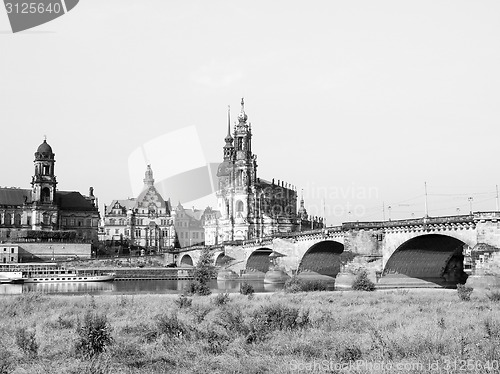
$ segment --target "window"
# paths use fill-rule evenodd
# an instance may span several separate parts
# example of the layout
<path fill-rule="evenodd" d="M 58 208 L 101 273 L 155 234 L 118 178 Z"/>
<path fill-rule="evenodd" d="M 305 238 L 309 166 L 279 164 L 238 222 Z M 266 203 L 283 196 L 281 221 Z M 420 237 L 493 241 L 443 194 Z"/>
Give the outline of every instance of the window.
<path fill-rule="evenodd" d="M 14 248 L 11 248 L 11 253 L 14 253 Z"/>
<path fill-rule="evenodd" d="M 78 225 L 79 227 L 83 226 L 83 219 L 79 219 L 78 221 Z"/>
<path fill-rule="evenodd" d="M 92 225 L 92 220 L 90 219 L 86 219 L 86 226 L 89 227 Z"/>
<path fill-rule="evenodd" d="M 76 219 L 72 218 L 70 220 L 70 226 L 74 226 L 75 224 L 75 220 Z"/>
<path fill-rule="evenodd" d="M 112 218 L 109 220 L 109 224 L 111 225 L 115 225 L 115 220 L 116 219 Z"/>
<path fill-rule="evenodd" d="M 244 208 L 244 205 L 242 201 L 240 199 L 238 202 L 237 200 L 236 207 L 236 211 L 239 212 L 243 212 Z"/>
<path fill-rule="evenodd" d="M 67 219 L 66 218 L 62 218 L 62 226 L 66 226 L 67 224 Z"/>
<path fill-rule="evenodd" d="M 47 187 L 46 187 L 42 189 L 41 194 L 41 199 L 42 203 L 50 203 L 50 195 L 51 193 L 49 188 Z"/>
<path fill-rule="evenodd" d="M 115 229 L 115 234 L 119 234 L 119 229 Z"/>
<path fill-rule="evenodd" d="M 106 229 L 106 235 L 110 235 L 110 229 Z"/>

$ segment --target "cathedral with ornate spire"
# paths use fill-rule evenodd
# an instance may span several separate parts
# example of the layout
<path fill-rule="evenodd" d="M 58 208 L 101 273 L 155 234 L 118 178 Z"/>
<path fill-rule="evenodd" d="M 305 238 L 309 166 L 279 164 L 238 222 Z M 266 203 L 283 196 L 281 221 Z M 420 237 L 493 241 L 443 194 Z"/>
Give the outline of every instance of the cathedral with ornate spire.
<path fill-rule="evenodd" d="M 311 225 L 302 198 L 300 212 L 297 211 L 297 187 L 283 181 L 273 179 L 270 181 L 257 177 L 257 157 L 252 151 L 252 128 L 245 110 L 244 102 L 242 98 L 240 112 L 234 125 L 233 133 L 231 133 L 230 109 L 228 113 L 227 133 L 223 150 L 223 161 L 219 166 L 217 172 L 218 187 L 216 193 L 218 214 L 211 214 L 205 218 L 205 241 L 207 245 L 218 244 L 228 241 L 256 239 L 276 234 L 296 231 Z M 321 226 L 319 219 L 316 223 L 317 228 Z"/>

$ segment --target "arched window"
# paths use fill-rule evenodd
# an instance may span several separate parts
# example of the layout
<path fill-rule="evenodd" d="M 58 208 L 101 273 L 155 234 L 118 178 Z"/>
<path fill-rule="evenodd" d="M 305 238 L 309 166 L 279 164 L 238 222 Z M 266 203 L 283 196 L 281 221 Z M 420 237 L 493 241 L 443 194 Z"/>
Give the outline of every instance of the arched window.
<path fill-rule="evenodd" d="M 14 225 L 16 226 L 20 226 L 21 224 L 21 215 L 18 213 L 17 212 L 14 216 Z"/>
<path fill-rule="evenodd" d="M 6 213 L 4 217 L 4 224 L 6 225 L 10 225 L 12 224 L 11 219 L 11 215 L 10 213 Z"/>
<path fill-rule="evenodd" d="M 46 187 L 42 189 L 41 194 L 41 201 L 44 203 L 50 203 L 50 189 L 47 187 Z"/>
<path fill-rule="evenodd" d="M 238 202 L 237 200 L 236 207 L 236 211 L 239 212 L 243 212 L 244 210 L 244 205 L 242 201 L 240 199 Z"/>
<path fill-rule="evenodd" d="M 50 222 L 50 215 L 46 213 L 43 213 L 43 224 L 44 224 L 48 225 Z"/>

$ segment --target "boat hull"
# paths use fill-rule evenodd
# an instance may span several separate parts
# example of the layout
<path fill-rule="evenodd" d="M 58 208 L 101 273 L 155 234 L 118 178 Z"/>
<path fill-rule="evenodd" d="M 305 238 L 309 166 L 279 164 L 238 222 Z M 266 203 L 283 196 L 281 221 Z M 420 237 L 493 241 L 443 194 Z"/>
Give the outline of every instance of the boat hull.
<path fill-rule="evenodd" d="M 48 277 L 31 277 L 23 278 L 24 283 L 54 283 L 75 282 L 106 282 L 113 281 L 116 277 L 113 275 L 103 275 L 93 276 L 84 275 L 80 276 L 70 276 Z"/>

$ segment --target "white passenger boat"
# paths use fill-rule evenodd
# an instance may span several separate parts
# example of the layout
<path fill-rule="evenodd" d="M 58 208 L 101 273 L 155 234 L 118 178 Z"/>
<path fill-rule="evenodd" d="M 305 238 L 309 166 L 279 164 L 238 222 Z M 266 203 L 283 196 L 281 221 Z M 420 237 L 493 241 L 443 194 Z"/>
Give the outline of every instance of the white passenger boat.
<path fill-rule="evenodd" d="M 93 270 L 70 268 L 66 268 L 55 263 L 11 263 L 9 264 L 0 264 L 0 279 L 11 280 L 4 283 L 42 283 L 65 282 L 93 282 L 112 281 L 116 278 L 114 273 L 107 273 L 97 270 Z"/>

